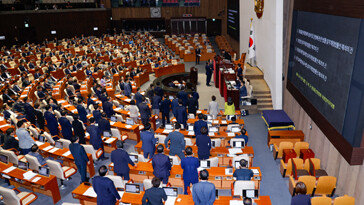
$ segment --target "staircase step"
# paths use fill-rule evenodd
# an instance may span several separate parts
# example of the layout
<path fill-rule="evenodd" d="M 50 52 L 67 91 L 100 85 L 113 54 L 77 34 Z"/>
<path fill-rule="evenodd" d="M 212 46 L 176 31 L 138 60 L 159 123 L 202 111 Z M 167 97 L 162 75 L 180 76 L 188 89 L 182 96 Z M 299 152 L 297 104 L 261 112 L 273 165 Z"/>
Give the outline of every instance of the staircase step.
<path fill-rule="evenodd" d="M 268 102 L 266 103 L 258 103 L 258 107 L 259 109 L 262 108 L 272 107 L 272 102 Z"/>
<path fill-rule="evenodd" d="M 253 96 L 256 98 L 271 98 L 271 95 L 269 94 L 258 94 L 254 93 Z"/>
<path fill-rule="evenodd" d="M 256 94 L 270 94 L 270 91 L 268 90 L 253 90 L 253 93 Z"/>
<path fill-rule="evenodd" d="M 262 75 L 261 75 L 248 74 L 244 75 L 244 77 L 250 80 L 255 79 L 264 79 L 264 76 Z"/>
<path fill-rule="evenodd" d="M 262 107 L 264 108 L 259 108 L 260 111 L 267 110 L 273 110 L 273 107 Z"/>
<path fill-rule="evenodd" d="M 272 101 L 272 99 L 270 98 L 257 98 L 257 102 L 260 103 L 271 103 Z"/>

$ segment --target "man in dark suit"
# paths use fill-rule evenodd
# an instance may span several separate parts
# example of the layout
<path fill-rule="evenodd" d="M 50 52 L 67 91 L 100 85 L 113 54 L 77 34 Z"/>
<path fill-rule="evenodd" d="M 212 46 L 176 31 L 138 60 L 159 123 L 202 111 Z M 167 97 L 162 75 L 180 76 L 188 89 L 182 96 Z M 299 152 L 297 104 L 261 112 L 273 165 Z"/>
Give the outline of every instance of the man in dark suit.
<path fill-rule="evenodd" d="M 72 136 L 71 139 L 71 144 L 69 145 L 69 149 L 74 159 L 74 161 L 81 176 L 81 183 L 84 182 L 88 182 L 87 173 L 87 164 L 89 160 L 89 159 L 83 146 L 78 143 L 79 141 L 78 137 L 76 136 Z"/>
<path fill-rule="evenodd" d="M 111 116 L 115 113 L 113 109 L 113 105 L 112 101 L 110 97 L 108 97 L 106 102 L 105 102 L 102 104 L 103 110 L 107 117 L 110 118 L 111 118 Z"/>
<path fill-rule="evenodd" d="M 100 131 L 99 133 L 99 126 L 101 125 L 97 126 L 95 124 L 95 120 L 94 118 L 90 118 L 90 124 L 86 129 L 86 130 L 90 135 L 90 143 L 93 147 L 96 150 L 100 149 L 104 150 L 104 147 L 103 142 L 101 137 L 102 135 Z M 101 157 L 101 158 L 105 158 L 103 153 Z"/>
<path fill-rule="evenodd" d="M 40 129 L 44 130 L 45 120 L 43 113 L 43 112 L 39 109 L 40 105 L 39 103 L 35 103 L 34 105 L 36 118 L 37 118 L 37 125 Z"/>
<path fill-rule="evenodd" d="M 31 123 L 35 125 L 36 123 L 36 117 L 34 108 L 29 104 L 29 100 L 28 97 L 26 97 L 23 99 L 24 105 L 24 109 L 26 117 L 27 120 L 31 122 Z"/>
<path fill-rule="evenodd" d="M 199 64 L 200 61 L 201 51 L 199 47 L 197 47 L 195 51 L 196 57 L 196 64 Z"/>
<path fill-rule="evenodd" d="M 211 145 L 211 140 L 209 136 L 207 134 L 208 132 L 207 127 L 201 127 L 200 131 L 200 135 L 196 135 L 196 144 L 198 148 L 198 158 L 201 160 L 205 160 L 209 159 L 210 155 Z"/>
<path fill-rule="evenodd" d="M 83 123 L 87 123 L 87 113 L 86 108 L 82 105 L 82 101 L 80 98 L 78 101 L 78 105 L 76 106 L 78 114 L 80 119 Z"/>
<path fill-rule="evenodd" d="M 200 113 L 199 112 L 198 117 L 199 120 L 194 123 L 194 132 L 195 136 L 197 136 L 201 134 L 200 130 L 201 130 L 202 127 L 204 127 L 208 128 L 208 126 L 207 122 L 203 120 L 203 116 L 204 117 L 202 113 Z"/>
<path fill-rule="evenodd" d="M 170 175 L 170 171 L 172 166 L 169 157 L 163 154 L 164 148 L 162 145 L 158 145 L 157 148 L 157 153 L 159 154 L 154 155 L 152 161 L 153 171 L 154 169 L 153 174 L 161 180 L 162 180 L 164 184 L 167 184 L 168 183 L 168 179 Z"/>
<path fill-rule="evenodd" d="M 116 142 L 117 149 L 111 152 L 111 162 L 114 163 L 114 171 L 117 175 L 121 177 L 125 180 L 129 180 L 130 179 L 129 174 L 130 169 L 128 165 L 129 164 L 133 166 L 136 166 L 132 160 L 130 158 L 129 154 L 124 150 L 123 149 L 123 142 L 119 140 L 119 141 Z"/>
<path fill-rule="evenodd" d="M 241 159 L 239 163 L 240 163 L 240 168 L 235 170 L 233 176 L 234 178 L 235 176 L 236 180 L 251 180 L 251 179 L 254 175 L 253 171 L 248 168 L 248 161 L 244 160 L 246 159 Z"/>
<path fill-rule="evenodd" d="M 99 176 L 95 176 L 92 181 L 92 185 L 96 194 L 97 194 L 97 205 L 115 205 L 117 201 L 117 200 L 121 200 L 121 198 L 117 190 L 116 189 L 113 181 L 107 177 L 105 177 L 108 172 L 107 166 L 103 165 L 99 168 Z"/>
<path fill-rule="evenodd" d="M 146 123 L 148 124 L 144 125 L 144 129 L 140 134 L 140 138 L 142 141 L 142 148 L 144 155 L 145 158 L 152 158 L 154 154 L 155 150 L 155 145 L 157 141 L 157 140 L 154 135 L 155 134 L 150 131 L 151 127 L 151 125 L 150 123 Z"/>
<path fill-rule="evenodd" d="M 79 143 L 82 144 L 86 144 L 85 139 L 85 131 L 84 126 L 82 121 L 80 121 L 77 115 L 73 115 L 73 119 L 74 119 L 72 123 L 72 126 L 74 131 L 74 135 L 78 136 L 79 138 Z"/>
<path fill-rule="evenodd" d="M 110 121 L 106 118 L 106 114 L 104 113 L 102 113 L 101 116 L 102 117 L 99 121 L 98 126 L 98 134 L 101 136 L 105 135 L 104 134 L 104 132 L 108 132 L 111 133 L 111 128 Z"/>
<path fill-rule="evenodd" d="M 194 114 L 195 116 L 198 108 L 198 104 L 196 100 L 195 101 L 195 97 L 194 99 L 191 94 L 188 94 L 188 103 L 187 101 L 188 113 L 190 114 Z"/>
<path fill-rule="evenodd" d="M 205 71 L 206 69 L 205 73 L 206 71 L 206 84 L 207 86 L 211 86 L 210 83 L 213 71 L 213 65 L 210 60 L 206 62 Z"/>
<path fill-rule="evenodd" d="M 90 105 L 93 105 L 95 109 L 97 107 L 97 103 L 92 99 L 93 95 L 91 94 L 88 95 L 87 103 L 87 107 L 88 109 Z"/>
<path fill-rule="evenodd" d="M 163 188 L 159 188 L 161 181 L 159 178 L 155 177 L 152 179 L 152 183 L 153 187 L 149 189 L 146 190 L 143 196 L 142 201 L 142 205 L 161 205 L 164 203 L 162 202 L 167 200 L 167 196 Z"/>
<path fill-rule="evenodd" d="M 148 123 L 151 116 L 151 112 L 149 107 L 147 103 L 145 98 L 143 98 L 143 102 L 139 104 L 139 110 L 142 123 L 144 125 Z"/>
<path fill-rule="evenodd" d="M 199 160 L 195 157 L 193 157 L 193 151 L 191 147 L 187 147 L 185 150 L 186 157 L 181 160 L 181 167 L 183 170 L 184 189 L 184 193 L 186 196 L 188 187 L 192 184 L 198 183 L 198 171 L 197 169 L 200 165 Z"/>
<path fill-rule="evenodd" d="M 62 130 L 61 128 L 61 132 L 63 136 L 63 138 L 70 140 L 73 134 L 72 127 L 72 125 L 69 120 L 65 117 L 66 115 L 66 111 L 61 111 L 61 113 L 62 117 L 60 118 L 59 119 L 59 125 L 60 123 Z"/>
<path fill-rule="evenodd" d="M 94 118 L 96 123 L 100 123 L 99 122 L 101 119 L 101 114 L 102 116 L 99 106 L 96 106 L 94 112 L 93 110 L 92 114 Z"/>
<path fill-rule="evenodd" d="M 241 135 L 237 135 L 233 138 L 240 139 L 244 139 L 245 143 L 246 146 L 248 142 L 248 136 L 246 135 L 246 131 L 243 125 L 241 128 Z"/>
<path fill-rule="evenodd" d="M 182 101 L 183 100 L 179 99 L 179 105 L 176 109 L 176 113 L 175 117 L 178 123 L 184 126 L 185 129 L 187 126 L 187 112 L 185 106 L 183 106 Z"/>
<path fill-rule="evenodd" d="M 185 87 L 183 85 L 181 88 L 181 92 L 180 90 L 177 94 L 178 99 L 181 99 L 183 103 L 184 106 L 186 106 L 188 101 L 188 95 L 185 91 Z"/>
<path fill-rule="evenodd" d="M 154 93 L 159 96 L 162 97 L 164 93 L 163 89 L 160 87 L 160 82 L 158 82 L 157 81 L 156 86 L 154 89 Z"/>
<path fill-rule="evenodd" d="M 176 117 L 176 108 L 178 107 L 179 103 L 178 104 L 179 99 L 178 98 L 174 98 L 171 103 L 171 107 L 172 111 L 174 117 Z"/>
<path fill-rule="evenodd" d="M 181 126 L 179 123 L 175 123 L 175 131 L 171 132 L 167 137 L 164 142 L 165 146 L 166 147 L 169 147 L 170 150 L 169 155 L 171 156 L 175 156 L 175 155 L 179 156 L 180 159 L 184 158 L 184 156 L 183 151 L 185 147 L 185 143 L 184 136 L 183 134 L 179 132 Z M 170 145 L 168 146 L 168 142 L 170 141 Z"/>
<path fill-rule="evenodd" d="M 171 102 L 168 98 L 167 95 L 163 95 L 165 96 L 163 97 L 160 105 L 160 110 L 162 113 L 162 125 L 164 128 L 166 120 L 167 120 L 168 125 L 170 123 L 170 119 L 169 115 L 171 107 Z"/>
<path fill-rule="evenodd" d="M 49 105 L 47 105 L 46 108 L 47 111 L 44 114 L 45 119 L 47 123 L 47 127 L 49 130 L 52 136 L 58 135 L 59 134 L 58 125 L 58 121 L 56 117 L 53 113 L 52 111 L 52 107 Z"/>
<path fill-rule="evenodd" d="M 138 86 L 137 91 L 134 96 L 135 102 L 136 100 L 136 105 L 140 105 L 138 104 L 141 103 L 143 100 L 143 96 L 140 92 L 140 88 Z"/>

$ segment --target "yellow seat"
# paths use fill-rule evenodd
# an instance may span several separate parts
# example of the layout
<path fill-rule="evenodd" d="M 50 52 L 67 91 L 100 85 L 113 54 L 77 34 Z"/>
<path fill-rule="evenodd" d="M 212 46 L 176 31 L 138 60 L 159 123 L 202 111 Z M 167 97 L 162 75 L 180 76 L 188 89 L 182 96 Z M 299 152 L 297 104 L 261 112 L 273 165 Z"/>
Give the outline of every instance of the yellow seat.
<path fill-rule="evenodd" d="M 335 198 L 333 205 L 355 205 L 355 198 L 353 197 L 349 197 L 351 196 L 343 195 L 345 196 Z"/>
<path fill-rule="evenodd" d="M 280 158 L 282 158 L 283 154 L 283 150 L 286 149 L 293 149 L 293 143 L 291 142 L 281 142 L 278 147 L 275 143 L 274 146 L 273 155 L 275 159 Z"/>
<path fill-rule="evenodd" d="M 306 175 L 308 176 L 302 176 L 298 178 L 297 183 L 291 175 L 289 178 L 290 179 L 289 184 L 289 189 L 292 195 L 296 194 L 295 193 L 295 189 L 296 185 L 298 182 L 302 182 L 306 185 L 307 193 L 305 194 L 310 195 L 312 195 L 313 192 L 316 184 L 316 178 L 314 176 L 310 176 Z"/>
<path fill-rule="evenodd" d="M 331 205 L 331 200 L 332 202 L 331 198 L 329 198 L 325 196 L 323 197 L 315 197 L 311 198 L 311 205 Z"/>
<path fill-rule="evenodd" d="M 304 169 L 303 160 L 304 159 L 298 158 L 292 158 L 292 175 L 296 181 L 299 178 L 297 177 L 309 175 L 309 172 L 308 171 Z"/>
<path fill-rule="evenodd" d="M 290 176 L 292 175 L 292 166 L 291 157 L 290 160 L 289 158 L 287 164 L 285 163 L 284 162 L 282 158 L 280 164 L 280 170 L 283 177 Z"/>
<path fill-rule="evenodd" d="M 300 155 L 300 150 L 303 149 L 309 149 L 309 143 L 307 142 L 296 142 L 294 146 L 294 149 L 297 155 L 298 158 Z"/>
<path fill-rule="evenodd" d="M 334 193 L 336 188 L 336 184 L 337 180 L 336 177 L 330 176 L 323 176 L 319 177 L 317 182 L 316 189 L 314 194 L 317 195 L 328 195 L 333 196 Z"/>
<path fill-rule="evenodd" d="M 314 177 L 318 178 L 322 176 L 326 176 L 328 175 L 326 171 L 322 169 L 321 170 L 320 163 L 320 159 L 316 158 L 310 158 L 305 160 L 304 168 L 311 174 L 309 175 L 316 176 Z"/>

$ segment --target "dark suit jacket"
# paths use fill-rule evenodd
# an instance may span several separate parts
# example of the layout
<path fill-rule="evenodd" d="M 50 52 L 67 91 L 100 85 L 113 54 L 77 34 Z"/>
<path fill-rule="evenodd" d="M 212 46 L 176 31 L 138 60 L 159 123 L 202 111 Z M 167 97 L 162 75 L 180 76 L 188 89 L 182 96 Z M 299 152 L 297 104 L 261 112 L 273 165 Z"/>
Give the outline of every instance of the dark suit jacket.
<path fill-rule="evenodd" d="M 72 126 L 69 120 L 65 117 L 61 117 L 60 119 L 59 117 L 59 122 L 61 126 L 62 130 L 61 131 L 64 138 L 70 140 L 73 135 L 72 128 Z"/>
<path fill-rule="evenodd" d="M 192 183 L 197 183 L 198 181 L 198 173 L 197 169 L 200 165 L 198 158 L 194 157 L 186 157 L 182 159 L 181 160 L 181 167 L 183 170 L 183 177 L 184 181 L 188 181 Z"/>
<path fill-rule="evenodd" d="M 36 122 L 35 109 L 28 103 L 24 103 L 24 110 L 26 115 L 26 119 L 30 121 L 31 123 L 35 123 Z"/>
<path fill-rule="evenodd" d="M 195 136 L 197 136 L 201 134 L 200 130 L 201 130 L 202 127 L 204 127 L 208 128 L 207 122 L 206 122 L 202 120 L 199 120 L 195 122 L 194 125 L 194 130 Z"/>
<path fill-rule="evenodd" d="M 87 112 L 85 108 L 81 105 L 77 105 L 77 107 L 76 107 L 78 112 L 79 118 L 80 116 L 80 120 L 85 123 L 87 122 Z"/>
<path fill-rule="evenodd" d="M 156 87 L 155 87 L 154 91 L 156 95 L 160 96 L 161 98 L 163 96 L 164 92 L 162 88 L 158 86 Z"/>
<path fill-rule="evenodd" d="M 101 137 L 105 131 L 107 131 L 111 132 L 111 130 L 110 121 L 106 119 L 102 118 L 101 119 L 98 124 L 98 133 Z"/>
<path fill-rule="evenodd" d="M 116 199 L 121 199 L 120 195 L 118 193 L 112 180 L 106 177 L 96 176 L 95 176 L 92 181 L 93 188 L 97 195 L 97 204 L 100 205 L 115 205 L 116 201 Z"/>
<path fill-rule="evenodd" d="M 84 169 L 87 165 L 87 163 L 89 160 L 87 156 L 87 154 L 83 146 L 78 143 L 72 143 L 69 145 L 69 149 L 71 153 L 74 158 L 75 163 L 77 166 L 78 167 L 84 167 Z"/>
<path fill-rule="evenodd" d="M 188 108 L 188 112 L 190 113 L 194 113 L 194 115 L 197 111 L 198 107 L 197 101 L 192 97 L 190 99 L 189 97 L 187 104 Z"/>
<path fill-rule="evenodd" d="M 133 167 L 135 164 L 133 162 L 130 158 L 128 153 L 122 149 L 117 149 L 111 152 L 111 162 L 114 163 L 114 172 L 118 174 L 120 174 L 129 173 L 130 169 L 128 165 L 129 164 L 131 164 Z"/>
<path fill-rule="evenodd" d="M 89 125 L 86 129 L 86 130 L 90 135 L 90 142 L 96 150 L 103 147 L 103 143 L 100 133 L 99 135 L 98 127 L 95 125 Z"/>
<path fill-rule="evenodd" d="M 142 102 L 143 96 L 143 94 L 142 96 L 140 92 L 137 92 L 134 97 L 135 101 L 136 101 L 136 105 L 137 105 Z"/>
<path fill-rule="evenodd" d="M 205 156 L 205 157 L 209 158 L 211 146 L 211 140 L 209 136 L 205 135 L 196 135 L 196 144 L 198 148 L 198 154 L 200 159 L 201 156 Z"/>
<path fill-rule="evenodd" d="M 153 187 L 151 188 L 146 190 L 142 199 L 142 205 L 163 205 L 163 203 L 162 198 L 165 202 L 167 200 L 167 196 L 164 190 L 165 189 Z"/>
<path fill-rule="evenodd" d="M 140 115 L 142 119 L 149 119 L 151 115 L 151 113 L 150 109 L 146 103 L 141 103 L 139 106 Z"/>
<path fill-rule="evenodd" d="M 100 121 L 101 117 L 101 112 L 98 110 L 94 110 L 93 113 L 92 112 L 94 118 L 97 123 Z"/>
<path fill-rule="evenodd" d="M 178 91 L 177 97 L 182 100 L 184 106 L 186 106 L 188 101 L 188 94 L 184 91 L 180 91 L 179 93 Z"/>
<path fill-rule="evenodd" d="M 50 131 L 51 135 L 58 135 L 58 121 L 54 114 L 49 111 L 46 111 L 44 114 L 44 116 L 47 122 L 47 126 Z"/>
<path fill-rule="evenodd" d="M 142 141 L 142 150 L 145 152 L 152 152 L 154 153 L 155 148 L 155 144 L 157 140 L 152 132 L 148 131 L 142 131 L 140 134 L 140 138 Z"/>
<path fill-rule="evenodd" d="M 72 126 L 74 130 L 74 135 L 79 137 L 79 143 L 81 144 L 85 144 L 85 131 L 82 124 L 83 124 L 82 122 L 78 120 L 74 120 L 72 123 Z"/>
<path fill-rule="evenodd" d="M 153 173 L 156 177 L 163 178 L 169 177 L 172 164 L 171 166 L 170 158 L 167 156 L 163 154 L 159 153 L 159 154 L 154 155 L 152 159 L 152 164 L 154 172 Z"/>
<path fill-rule="evenodd" d="M 187 122 L 187 112 L 185 107 L 183 106 L 178 106 L 176 109 L 176 113 L 175 113 L 176 115 L 175 116 L 178 123 L 183 124 L 185 125 Z"/>
<path fill-rule="evenodd" d="M 311 199 L 309 195 L 305 195 L 299 194 L 297 195 L 293 197 L 292 196 L 291 205 L 311 205 Z"/>
<path fill-rule="evenodd" d="M 103 108 L 103 110 L 109 119 L 114 113 L 113 106 L 113 104 L 112 103 L 107 101 L 108 102 L 105 102 L 102 104 Z"/>
<path fill-rule="evenodd" d="M 37 119 L 37 122 L 39 126 L 39 128 L 44 129 L 45 120 L 44 116 L 42 112 L 38 110 L 35 110 L 35 114 Z"/>
<path fill-rule="evenodd" d="M 170 115 L 168 115 L 171 108 L 171 101 L 168 99 L 164 99 L 162 102 L 161 100 L 160 111 L 168 116 Z"/>

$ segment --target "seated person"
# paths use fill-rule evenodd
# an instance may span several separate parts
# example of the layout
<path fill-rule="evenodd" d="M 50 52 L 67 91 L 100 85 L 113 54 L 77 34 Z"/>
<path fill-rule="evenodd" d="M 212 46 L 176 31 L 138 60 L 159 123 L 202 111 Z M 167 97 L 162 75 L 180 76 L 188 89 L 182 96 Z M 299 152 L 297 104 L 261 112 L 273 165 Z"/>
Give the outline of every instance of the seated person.
<path fill-rule="evenodd" d="M 46 163 L 46 159 L 42 158 L 44 157 L 38 153 L 38 149 L 39 149 L 37 145 L 35 143 L 31 148 L 31 152 L 27 153 L 30 155 L 37 158 L 38 161 L 43 167 L 44 165 L 47 166 L 46 164 L 47 162 Z"/>
<path fill-rule="evenodd" d="M 244 205 L 253 205 L 252 199 L 247 197 L 243 199 L 243 201 Z"/>
<path fill-rule="evenodd" d="M 6 131 L 6 135 L 4 137 L 4 143 L 2 147 L 2 148 L 6 150 L 9 149 L 14 149 L 19 150 L 19 141 L 15 139 L 14 134 L 15 136 L 15 130 L 12 128 L 8 128 Z"/>
<path fill-rule="evenodd" d="M 246 129 L 245 131 L 244 126 L 242 126 L 241 129 L 241 135 L 237 135 L 233 138 L 238 139 L 244 139 L 245 143 L 245 146 L 248 142 L 248 136 L 246 134 Z"/>
<path fill-rule="evenodd" d="M 238 180 L 251 180 L 251 179 L 254 175 L 253 171 L 248 168 L 248 161 L 244 159 L 241 159 L 240 162 L 240 168 L 235 170 L 234 174 L 233 172 L 233 177 L 237 178 L 235 179 Z"/>

